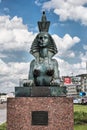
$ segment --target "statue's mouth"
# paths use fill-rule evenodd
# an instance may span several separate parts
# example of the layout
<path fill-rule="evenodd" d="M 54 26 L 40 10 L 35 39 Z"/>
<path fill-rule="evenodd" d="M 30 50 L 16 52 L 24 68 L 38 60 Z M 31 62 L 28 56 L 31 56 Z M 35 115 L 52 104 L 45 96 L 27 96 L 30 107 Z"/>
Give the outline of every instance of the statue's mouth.
<path fill-rule="evenodd" d="M 43 44 L 43 41 L 40 41 L 39 44 L 40 47 L 45 47 L 46 46 L 44 42 Z"/>
<path fill-rule="evenodd" d="M 44 43 L 40 43 L 40 46 L 44 46 Z"/>

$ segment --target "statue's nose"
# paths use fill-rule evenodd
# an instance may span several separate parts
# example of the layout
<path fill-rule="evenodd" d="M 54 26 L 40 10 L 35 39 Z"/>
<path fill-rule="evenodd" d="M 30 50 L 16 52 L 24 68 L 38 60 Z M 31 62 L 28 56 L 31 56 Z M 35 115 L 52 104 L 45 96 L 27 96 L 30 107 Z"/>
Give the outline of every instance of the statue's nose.
<path fill-rule="evenodd" d="M 40 37 L 40 41 L 42 41 L 43 43 L 44 37 Z"/>

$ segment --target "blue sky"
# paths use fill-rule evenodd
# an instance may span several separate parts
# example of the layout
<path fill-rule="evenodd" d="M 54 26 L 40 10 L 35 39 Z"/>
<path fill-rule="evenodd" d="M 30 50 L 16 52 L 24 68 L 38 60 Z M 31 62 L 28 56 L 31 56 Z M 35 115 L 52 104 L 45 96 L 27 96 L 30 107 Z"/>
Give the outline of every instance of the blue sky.
<path fill-rule="evenodd" d="M 12 91 L 14 90 L 14 86 L 18 85 L 20 79 L 24 79 L 28 77 L 29 67 L 31 60 L 34 58 L 29 52 L 32 42 L 39 31 L 38 32 L 37 21 L 41 20 L 42 12 L 45 9 L 47 18 L 51 23 L 49 31 L 50 35 L 51 34 L 55 41 L 58 49 L 58 54 L 56 54 L 54 58 L 56 58 L 59 64 L 60 76 L 67 75 L 71 75 L 71 74 L 75 75 L 79 74 L 86 73 L 87 51 L 87 0 L 75 0 L 77 1 L 71 0 L 0 0 L 0 87 L 0 92 L 7 92 Z"/>

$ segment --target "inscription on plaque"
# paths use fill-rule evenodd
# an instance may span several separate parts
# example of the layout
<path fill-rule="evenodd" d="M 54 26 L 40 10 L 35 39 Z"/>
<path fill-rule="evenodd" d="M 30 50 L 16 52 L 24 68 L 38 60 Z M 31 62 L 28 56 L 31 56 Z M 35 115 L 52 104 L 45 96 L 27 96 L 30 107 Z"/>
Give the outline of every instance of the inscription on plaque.
<path fill-rule="evenodd" d="M 32 125 L 48 125 L 48 111 L 32 111 Z"/>

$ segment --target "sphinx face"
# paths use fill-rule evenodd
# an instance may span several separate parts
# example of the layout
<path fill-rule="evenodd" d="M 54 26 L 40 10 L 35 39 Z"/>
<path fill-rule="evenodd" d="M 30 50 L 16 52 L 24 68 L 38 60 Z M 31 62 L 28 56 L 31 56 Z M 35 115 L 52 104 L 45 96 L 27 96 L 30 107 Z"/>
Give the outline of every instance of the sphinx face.
<path fill-rule="evenodd" d="M 38 36 L 38 45 L 41 47 L 47 47 L 49 42 L 49 36 L 45 33 L 40 33 Z"/>

